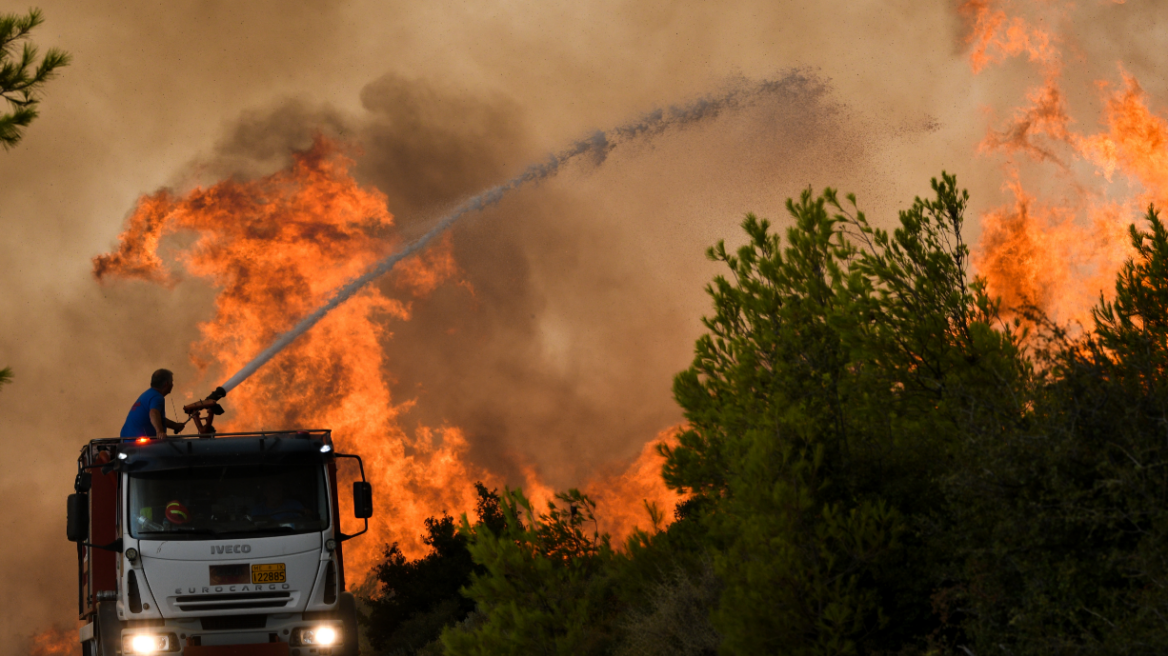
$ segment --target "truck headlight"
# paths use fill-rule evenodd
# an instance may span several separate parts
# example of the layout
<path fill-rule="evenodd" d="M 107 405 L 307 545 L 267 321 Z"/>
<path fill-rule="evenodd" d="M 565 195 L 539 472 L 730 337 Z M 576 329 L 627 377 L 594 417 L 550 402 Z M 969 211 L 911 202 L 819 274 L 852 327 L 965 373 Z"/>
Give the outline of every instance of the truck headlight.
<path fill-rule="evenodd" d="M 123 636 L 123 646 L 122 653 L 127 654 L 152 654 L 177 650 L 177 637 L 172 634 L 138 634 L 134 635 Z"/>
<path fill-rule="evenodd" d="M 293 629 L 289 643 L 294 646 L 316 646 L 327 647 L 339 645 L 343 642 L 341 634 L 335 627 L 325 625 L 308 628 L 301 627 Z"/>

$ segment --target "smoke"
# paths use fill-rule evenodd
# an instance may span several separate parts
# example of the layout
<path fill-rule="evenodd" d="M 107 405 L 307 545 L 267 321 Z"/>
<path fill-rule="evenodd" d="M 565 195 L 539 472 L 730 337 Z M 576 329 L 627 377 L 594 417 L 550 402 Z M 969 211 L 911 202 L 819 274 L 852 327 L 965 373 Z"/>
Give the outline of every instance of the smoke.
<path fill-rule="evenodd" d="M 510 186 L 545 178 L 571 160 L 580 162 L 566 182 L 546 183 L 536 192 L 519 194 L 453 231 L 451 244 L 460 273 L 457 284 L 442 286 L 424 298 L 414 298 L 393 275 L 378 284 L 384 293 L 410 304 L 411 320 L 393 324 L 384 345 L 395 399 L 410 426 L 455 426 L 467 433 L 473 461 L 516 482 L 531 467 L 557 487 L 582 484 L 601 468 L 635 455 L 650 437 L 681 419 L 669 396 L 670 376 L 685 365 L 700 310 L 687 313 L 677 309 L 701 290 L 708 276 L 700 255 L 705 245 L 733 230 L 739 213 L 726 214 L 726 232 L 711 231 L 698 239 L 684 233 L 705 208 L 688 207 L 676 188 L 709 176 L 706 166 L 722 171 L 723 191 L 754 193 L 781 175 L 762 154 L 772 149 L 806 161 L 805 167 L 848 167 L 861 158 L 863 142 L 840 123 L 845 110 L 831 98 L 824 82 L 802 71 L 773 82 L 732 81 L 712 96 L 648 114 L 597 139 L 583 140 L 538 166 L 511 172 L 522 159 L 533 159 L 528 128 L 497 99 L 476 99 L 399 78 L 382 78 L 361 93 L 373 117 L 338 120 L 330 109 L 278 109 L 264 121 L 253 114 L 195 170 L 222 176 L 227 165 L 254 172 L 270 161 L 267 145 L 246 156 L 255 134 L 283 134 L 290 148 L 308 144 L 311 126 L 332 123 L 364 148 L 357 174 L 387 194 L 390 203 L 411 206 L 415 214 L 393 217 L 407 232 L 422 225 L 430 229 L 497 194 L 501 186 L 452 212 L 444 208 L 493 173 L 496 180 L 511 176 Z M 623 218 L 640 210 L 605 208 L 606 201 L 639 196 L 673 218 L 646 236 L 621 236 L 638 225 Z M 481 141 L 494 139 L 507 134 L 509 146 L 480 161 Z M 662 171 L 662 182 L 628 179 L 629 171 Z M 428 204 L 410 192 L 426 180 L 435 200 Z M 725 147 L 728 142 L 753 145 L 736 153 Z M 458 172 L 439 185 L 435 171 Z M 662 259 L 656 253 L 677 248 L 688 250 Z M 602 157 L 611 159 L 602 169 L 593 166 Z M 743 153 L 758 159 L 735 162 Z M 670 285 L 681 275 L 690 283 Z"/>
<path fill-rule="evenodd" d="M 973 154 L 986 129 L 985 106 L 1006 112 L 1032 83 L 1033 72 L 1007 64 L 972 77 L 961 18 L 949 3 L 766 3 L 749 0 L 704 5 L 606 0 L 596 3 L 279 3 L 263 0 L 243 5 L 195 0 L 132 7 L 101 0 L 47 0 L 40 45 L 69 49 L 76 61 L 48 88 L 42 114 L 20 147 L 0 158 L 5 293 L 0 299 L 0 364 L 14 366 L 17 381 L 0 392 L 0 417 L 11 463 L 1 483 L 0 521 L 19 541 L 0 562 L 5 589 L 27 591 L 5 604 L 0 633 L 17 636 L 75 619 L 74 546 L 63 540 L 64 498 L 71 488 L 77 450 L 84 441 L 116 432 L 131 401 L 160 365 L 177 372 L 176 404 L 203 394 L 234 371 L 201 371 L 188 359 L 218 292 L 208 281 L 174 272 L 170 288 L 140 283 L 94 285 L 89 260 L 110 249 L 137 197 L 164 186 L 180 192 L 228 178 L 255 179 L 279 170 L 319 132 L 354 146 L 358 181 L 382 191 L 402 237 L 418 238 L 466 199 L 523 173 L 527 165 L 568 142 L 658 107 L 680 106 L 795 67 L 811 67 L 823 88 L 739 105 L 706 120 L 607 150 L 601 168 L 586 163 L 594 148 L 549 180 L 519 189 L 445 233 L 457 272 L 450 281 L 420 296 L 398 270 L 371 284 L 409 310 L 409 320 L 387 322 L 383 333 L 384 371 L 401 421 L 409 427 L 459 427 L 471 462 L 516 483 L 531 469 L 556 489 L 621 472 L 652 438 L 682 419 L 670 397 L 671 376 L 688 364 L 708 301 L 701 290 L 717 270 L 701 256 L 720 237 L 737 244 L 737 225 L 746 210 L 784 221 L 783 201 L 809 185 L 855 191 L 870 216 L 888 221 L 944 167 L 957 173 L 983 207 L 1002 204 L 998 163 Z M 1154 100 L 1167 91 L 1154 75 L 1165 56 L 1148 9 L 1129 2 L 1123 16 L 1096 8 L 1078 46 L 1106 53 L 1106 75 L 1120 57 Z M 190 243 L 181 233 L 162 240 L 158 257 L 167 264 Z M 7 644 L 0 653 L 27 653 Z"/>
<path fill-rule="evenodd" d="M 822 93 L 823 83 L 801 72 L 794 72 L 780 80 L 751 85 L 740 84 L 721 96 L 702 99 L 684 106 L 673 106 L 666 110 L 656 110 L 638 120 L 607 131 L 598 131 L 561 152 L 549 156 L 545 162 L 531 165 L 521 174 L 472 197 L 442 219 L 427 232 L 404 247 L 379 261 L 366 272 L 342 286 L 327 302 L 302 319 L 291 329 L 280 336 L 222 385 L 226 391 L 232 390 L 335 308 L 371 282 L 383 276 L 401 261 L 428 245 L 430 241 L 447 230 L 466 214 L 479 212 L 498 203 L 510 192 L 530 184 L 541 182 L 554 175 L 564 166 L 583 156 L 595 166 L 601 165 L 611 150 L 626 142 L 634 142 L 659 135 L 671 128 L 677 128 L 716 118 L 727 109 L 738 109 L 771 95 L 776 95 L 788 101 L 792 98 L 799 100 Z M 110 265 L 107 259 L 98 258 L 95 263 L 95 272 L 99 280 Z M 146 254 L 129 254 L 154 261 L 156 245 Z M 137 250 L 143 241 L 122 241 Z"/>

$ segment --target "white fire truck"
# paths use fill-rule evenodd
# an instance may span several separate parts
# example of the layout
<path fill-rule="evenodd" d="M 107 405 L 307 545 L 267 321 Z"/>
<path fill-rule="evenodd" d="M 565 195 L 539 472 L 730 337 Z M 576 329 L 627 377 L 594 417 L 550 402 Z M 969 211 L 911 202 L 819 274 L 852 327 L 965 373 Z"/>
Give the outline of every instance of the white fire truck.
<path fill-rule="evenodd" d="M 367 530 L 372 510 L 372 491 L 359 456 L 335 453 L 329 430 L 216 434 L 207 422 L 198 435 L 155 438 L 94 440 L 82 447 L 74 493 L 68 500 L 68 538 L 77 543 L 81 647 L 85 656 L 156 654 L 170 656 L 355 656 L 358 652 L 355 600 L 345 589 L 343 543 Z M 349 460 L 361 476 L 353 486 L 354 513 L 366 529 L 349 536 L 341 531 L 338 497 L 338 464 Z"/>

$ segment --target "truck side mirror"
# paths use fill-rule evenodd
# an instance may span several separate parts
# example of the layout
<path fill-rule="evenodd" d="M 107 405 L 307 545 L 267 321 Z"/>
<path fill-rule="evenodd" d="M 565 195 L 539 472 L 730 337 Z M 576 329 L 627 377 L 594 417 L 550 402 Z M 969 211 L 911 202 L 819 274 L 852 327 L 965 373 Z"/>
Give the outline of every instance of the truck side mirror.
<path fill-rule="evenodd" d="M 372 487 L 370 483 L 363 481 L 353 482 L 354 510 L 354 514 L 356 518 L 367 519 L 371 517 L 373 513 L 373 506 Z"/>
<path fill-rule="evenodd" d="M 88 538 L 89 526 L 88 494 L 70 494 L 67 501 L 67 539 L 73 542 L 85 542 Z"/>

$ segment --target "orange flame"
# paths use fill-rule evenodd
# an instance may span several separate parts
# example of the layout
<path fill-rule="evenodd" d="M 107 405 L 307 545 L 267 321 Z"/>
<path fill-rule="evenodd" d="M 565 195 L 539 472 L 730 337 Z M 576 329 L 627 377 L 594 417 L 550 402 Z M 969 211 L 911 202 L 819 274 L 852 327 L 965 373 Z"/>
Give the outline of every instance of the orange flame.
<path fill-rule="evenodd" d="M 192 348 L 192 358 L 200 369 L 228 372 L 237 370 L 300 317 L 325 301 L 336 287 L 359 274 L 396 244 L 387 232 L 393 223 L 381 192 L 359 187 L 347 173 L 352 161 L 331 142 L 318 138 L 309 151 L 295 154 L 290 168 L 251 182 L 229 180 L 179 196 L 165 190 L 140 200 L 115 253 L 94 258 L 94 270 L 99 279 L 120 276 L 166 283 L 174 279 L 154 251 L 165 233 L 192 230 L 199 239 L 179 256 L 187 273 L 210 279 L 219 289 L 213 319 L 200 324 L 201 340 Z M 407 552 L 419 551 L 422 519 L 443 509 L 473 508 L 474 492 L 468 481 L 493 479 L 464 461 L 468 446 L 461 432 L 454 427 L 423 428 L 408 436 L 395 421 L 402 408 L 394 405 L 383 372 L 387 365 L 380 342 L 387 337 L 386 321 L 409 319 L 410 307 L 370 286 L 342 305 L 232 394 L 231 405 L 238 413 L 226 430 L 297 427 L 333 428 L 338 450 L 361 453 L 375 490 L 378 510 L 371 522 L 371 537 L 346 544 L 346 564 L 358 580 L 377 560 L 383 542 L 399 541 Z M 458 273 L 448 241 L 409 262 L 395 279 L 398 286 L 420 297 Z"/>
<path fill-rule="evenodd" d="M 1011 310 L 1028 305 L 1042 309 L 1057 319 L 1086 325 L 1090 318 L 1088 312 L 1101 290 L 1107 289 L 1128 253 L 1126 223 L 1131 217 L 1120 205 L 1090 207 L 1090 226 L 1080 225 L 1073 208 L 1044 204 L 1026 193 L 1017 179 L 1013 178 L 1006 185 L 1015 197 L 1015 205 L 989 212 L 982 217 L 982 235 L 975 261 L 979 273 L 990 282 L 992 292 L 1002 299 L 1003 307 Z"/>
<path fill-rule="evenodd" d="M 664 442 L 672 446 L 677 444 L 678 427 L 661 432 L 656 439 L 647 443 L 632 464 L 623 472 L 593 480 L 586 487 L 591 497 L 597 504 L 597 512 L 601 532 L 606 532 L 618 539 L 631 534 L 637 528 L 650 531 L 657 530 L 671 522 L 674 507 L 683 497 L 675 491 L 668 489 L 663 485 L 661 473 L 664 461 L 657 449 L 657 444 Z M 654 526 L 648 510 L 649 505 L 661 512 L 662 524 Z"/>
<path fill-rule="evenodd" d="M 1109 182 L 1117 170 L 1138 179 L 1155 201 L 1162 203 L 1168 186 L 1168 121 L 1152 113 L 1148 107 L 1146 95 L 1136 79 L 1121 69 L 1120 73 L 1124 83 L 1123 88 L 1117 90 L 1106 99 L 1105 122 L 1108 127 L 1108 133 L 1082 138 L 1079 145 L 1083 155 L 1098 165 Z M 1106 91 L 1107 83 L 1100 83 L 1100 87 Z"/>
<path fill-rule="evenodd" d="M 1009 17 L 999 5 L 1009 5 L 1013 3 L 990 0 L 967 0 L 960 6 L 959 11 L 971 27 L 966 43 L 971 45 L 970 64 L 975 74 L 990 64 L 1026 53 L 1031 61 L 1050 67 L 1058 67 L 1059 53 L 1053 44 L 1054 38 L 1045 30 L 1031 26 L 1028 21 L 1019 16 Z"/>
<path fill-rule="evenodd" d="M 1057 165 L 1065 190 L 1062 200 L 1042 203 L 1024 192 L 1020 173 L 1027 161 L 1007 160 L 1007 185 L 1016 199 L 1014 206 L 991 211 L 983 217 L 983 233 L 975 262 L 993 294 L 1001 296 L 1007 309 L 1026 302 L 1036 305 L 1057 321 L 1089 321 L 1089 308 L 1113 287 L 1114 275 L 1131 252 L 1125 227 L 1138 219 L 1148 202 L 1164 203 L 1168 193 L 1168 121 L 1153 113 L 1137 80 L 1121 69 L 1122 88 L 1109 93 L 1110 85 L 1104 81 L 1095 83 L 1103 93 L 1103 133 L 1088 135 L 1073 132 L 1061 83 L 1059 37 L 1030 27 L 1023 18 L 1006 16 L 1004 10 L 991 8 L 990 0 L 971 0 L 962 9 L 972 20 L 970 63 L 976 73 L 988 63 L 1024 53 L 1041 67 L 1045 82 L 1027 94 L 1028 105 L 1017 110 L 1004 129 L 991 132 L 978 148 L 982 152 L 1004 151 L 1007 155 L 1024 154 L 1028 162 Z M 1076 159 L 1093 165 L 1096 175 L 1086 179 L 1071 166 Z M 1128 189 L 1117 191 L 1111 184 L 1117 172 L 1129 181 Z M 1043 9 L 1050 3 L 1034 0 L 1031 4 Z M 1012 37 L 1006 25 L 1017 27 Z M 994 56 L 986 54 L 991 45 Z"/>
<path fill-rule="evenodd" d="M 171 278 L 157 252 L 158 247 L 166 222 L 167 215 L 174 202 L 169 192 L 163 191 L 152 196 L 139 199 L 138 206 L 128 221 L 129 225 L 121 237 L 117 251 L 94 258 L 94 275 L 102 281 L 108 274 L 126 278 L 134 278 L 167 284 L 171 282 Z"/>
<path fill-rule="evenodd" d="M 1022 152 L 1037 161 L 1050 161 L 1066 169 L 1066 165 L 1054 151 L 1054 145 L 1072 142 L 1072 136 L 1068 127 L 1072 120 L 1066 113 L 1065 101 L 1056 76 L 1049 76 L 1042 86 L 1028 93 L 1029 107 L 1018 109 L 1006 129 L 999 131 L 991 131 L 979 146 L 979 151 L 984 152 L 1003 150 L 1011 154 Z M 1053 140 L 1054 144 L 1045 143 L 1047 139 Z"/>
<path fill-rule="evenodd" d="M 30 656 L 62 656 L 75 654 L 79 648 L 79 637 L 77 631 L 60 627 L 53 627 L 37 633 L 30 637 L 27 652 Z"/>
<path fill-rule="evenodd" d="M 296 321 L 328 299 L 335 288 L 358 275 L 397 246 L 383 193 L 358 186 L 348 173 L 352 160 L 330 141 L 317 138 L 310 150 L 295 154 L 290 168 L 253 181 L 228 180 L 180 195 L 165 190 L 140 199 L 115 252 L 94 258 L 94 272 L 99 280 L 121 276 L 172 285 L 177 276 L 167 269 L 155 251 L 164 235 L 185 230 L 197 234 L 197 240 L 177 257 L 187 273 L 211 280 L 219 290 L 213 319 L 200 324 L 201 339 L 192 347 L 192 359 L 203 372 L 219 374 L 236 371 Z M 231 394 L 230 405 L 238 412 L 225 430 L 297 427 L 332 428 L 339 451 L 361 453 L 377 497 L 369 536 L 346 544 L 346 566 L 352 581 L 360 581 L 380 559 L 383 543 L 398 542 L 406 555 L 420 555 L 423 519 L 444 512 L 456 514 L 475 508 L 474 480 L 501 487 L 499 478 L 467 461 L 469 446 L 461 430 L 454 426 L 422 427 L 409 435 L 396 419 L 412 402 L 395 405 L 386 379 L 387 361 L 380 342 L 390 337 L 387 324 L 410 319 L 410 303 L 392 299 L 371 285 L 332 312 Z M 417 298 L 460 275 L 448 238 L 393 270 L 395 285 Z M 638 498 L 664 499 L 659 461 L 655 471 L 644 453 L 631 472 L 604 491 L 605 504 L 624 517 L 626 505 L 615 492 L 620 489 Z M 523 483 L 529 497 L 541 505 L 553 494 L 530 468 Z M 613 531 L 632 530 L 623 519 L 613 521 Z"/>

